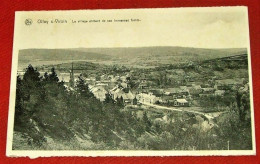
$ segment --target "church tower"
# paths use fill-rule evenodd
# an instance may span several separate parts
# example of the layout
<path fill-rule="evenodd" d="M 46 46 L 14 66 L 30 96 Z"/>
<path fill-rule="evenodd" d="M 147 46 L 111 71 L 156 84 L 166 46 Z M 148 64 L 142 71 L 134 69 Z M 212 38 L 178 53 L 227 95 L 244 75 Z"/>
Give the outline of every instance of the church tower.
<path fill-rule="evenodd" d="M 70 87 L 74 87 L 74 74 L 73 65 L 73 61 L 72 63 L 72 67 L 70 71 L 70 82 L 69 80 Z"/>

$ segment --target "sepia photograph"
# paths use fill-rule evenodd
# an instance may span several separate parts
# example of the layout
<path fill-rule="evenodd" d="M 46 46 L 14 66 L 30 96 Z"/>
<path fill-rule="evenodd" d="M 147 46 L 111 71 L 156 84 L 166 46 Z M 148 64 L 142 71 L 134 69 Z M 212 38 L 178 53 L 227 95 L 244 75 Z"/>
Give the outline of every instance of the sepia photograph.
<path fill-rule="evenodd" d="M 127 9 L 104 10 L 38 11 L 21 11 L 15 13 L 15 24 L 8 126 L 7 151 L 7 156 L 27 156 L 31 157 L 50 156 L 134 156 L 225 155 L 255 155 L 255 135 L 250 51 L 247 7 L 202 7 L 196 8 Z"/>

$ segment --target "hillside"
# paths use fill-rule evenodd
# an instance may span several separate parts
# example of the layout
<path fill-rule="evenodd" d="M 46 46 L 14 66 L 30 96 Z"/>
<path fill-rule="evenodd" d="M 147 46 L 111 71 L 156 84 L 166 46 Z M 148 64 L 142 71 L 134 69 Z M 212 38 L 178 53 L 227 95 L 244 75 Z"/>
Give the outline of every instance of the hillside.
<path fill-rule="evenodd" d="M 37 65 L 50 64 L 57 64 L 69 62 L 74 61 L 89 61 L 98 63 L 103 64 L 114 64 L 137 67 L 153 67 L 157 66 L 161 64 L 173 64 L 185 62 L 190 61 L 207 60 L 217 58 L 231 56 L 237 54 L 246 53 L 246 48 L 226 49 L 205 49 L 199 48 L 177 47 L 130 47 L 128 48 L 85 48 L 63 49 L 25 49 L 19 51 L 19 68 L 23 68 L 25 66 L 29 64 Z"/>
<path fill-rule="evenodd" d="M 174 56 L 185 55 L 185 56 L 189 55 L 202 57 L 202 56 L 206 58 L 216 58 L 228 56 L 232 54 L 238 54 L 236 53 L 246 52 L 246 48 L 240 48 L 220 49 L 206 49 L 200 48 L 180 47 L 172 47 L 166 46 L 158 47 L 154 46 L 156 47 L 135 47 L 115 48 L 83 48 L 69 49 L 71 50 L 85 52 L 89 52 L 103 54 L 109 55 L 115 57 L 122 57 L 120 58 L 129 57 L 146 57 L 150 56 L 153 57 L 158 56 L 156 57 L 162 56 L 166 57 L 167 56 Z"/>
<path fill-rule="evenodd" d="M 18 58 L 19 64 L 19 69 L 24 68 L 28 66 L 28 64 L 31 64 L 35 66 L 48 65 L 66 63 L 73 61 L 78 61 L 97 60 L 106 60 L 110 58 L 110 57 L 104 54 L 100 54 L 91 52 L 83 52 L 74 50 L 62 49 L 24 49 L 19 51 L 19 60 Z"/>

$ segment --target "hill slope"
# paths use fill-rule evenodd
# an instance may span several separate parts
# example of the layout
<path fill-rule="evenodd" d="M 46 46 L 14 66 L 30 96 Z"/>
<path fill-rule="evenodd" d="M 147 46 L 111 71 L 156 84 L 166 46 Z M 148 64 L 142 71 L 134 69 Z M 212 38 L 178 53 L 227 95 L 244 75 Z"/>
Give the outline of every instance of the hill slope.
<path fill-rule="evenodd" d="M 23 67 L 29 64 L 37 65 L 48 64 L 56 64 L 69 62 L 74 61 L 89 61 L 104 64 L 116 64 L 129 66 L 144 67 L 152 67 L 157 66 L 161 64 L 175 64 L 181 62 L 204 60 L 230 56 L 237 54 L 246 53 L 246 48 L 226 49 L 206 49 L 198 48 L 176 47 L 128 47 L 126 48 L 85 48 L 63 49 L 25 49 L 19 51 L 19 68 Z"/>
<path fill-rule="evenodd" d="M 245 48 L 240 48 L 220 49 L 206 49 L 200 48 L 180 47 L 175 47 L 163 46 L 159 47 L 135 47 L 115 48 L 81 48 L 69 49 L 78 51 L 87 52 L 97 53 L 109 55 L 115 57 L 129 57 L 150 56 L 166 56 L 191 55 L 204 56 L 208 56 L 205 58 L 211 58 L 222 57 L 229 56 L 229 55 L 243 52 L 247 52 Z"/>

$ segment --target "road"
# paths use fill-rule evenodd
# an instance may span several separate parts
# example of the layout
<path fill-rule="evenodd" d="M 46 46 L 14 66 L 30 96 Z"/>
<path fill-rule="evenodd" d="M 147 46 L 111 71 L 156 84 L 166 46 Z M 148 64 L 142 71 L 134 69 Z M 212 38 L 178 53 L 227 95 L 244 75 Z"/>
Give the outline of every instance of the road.
<path fill-rule="evenodd" d="M 190 108 L 184 110 L 184 108 L 182 107 L 177 108 L 175 107 L 167 107 L 154 104 L 147 103 L 145 102 L 141 102 L 142 105 L 152 107 L 159 109 L 173 111 L 180 112 L 184 112 L 196 114 L 205 116 L 208 120 L 209 118 L 209 120 L 214 118 L 212 114 L 205 113 L 197 111 L 191 110 L 193 108 L 188 107 Z M 221 115 L 221 112 L 217 112 L 220 113 Z"/>

